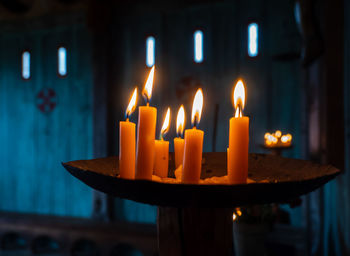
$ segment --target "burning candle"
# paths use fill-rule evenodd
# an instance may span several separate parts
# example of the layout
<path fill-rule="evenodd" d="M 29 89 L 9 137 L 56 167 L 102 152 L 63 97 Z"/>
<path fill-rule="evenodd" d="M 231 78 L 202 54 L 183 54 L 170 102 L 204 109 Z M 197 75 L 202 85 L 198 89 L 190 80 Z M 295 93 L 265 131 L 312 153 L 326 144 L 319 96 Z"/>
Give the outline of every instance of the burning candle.
<path fill-rule="evenodd" d="M 185 130 L 185 140 L 183 162 L 183 166 L 182 183 L 191 183 L 195 184 L 199 182 L 201 171 L 202 152 L 204 132 L 197 129 L 197 126 L 200 121 L 203 103 L 203 94 L 201 89 L 198 89 L 195 96 L 193 103 L 191 121 L 193 128 Z"/>
<path fill-rule="evenodd" d="M 248 172 L 248 157 L 249 135 L 249 118 L 242 115 L 245 103 L 245 89 L 242 80 L 239 80 L 235 86 L 233 95 L 235 111 L 235 116 L 230 119 L 229 132 L 229 139 L 228 162 L 228 176 L 230 184 L 235 184 L 246 183 Z"/>
<path fill-rule="evenodd" d="M 168 176 L 169 146 L 169 141 L 165 141 L 164 139 L 164 135 L 168 132 L 169 128 L 170 120 L 170 108 L 168 108 L 165 119 L 164 120 L 160 135 L 160 140 L 156 140 L 155 143 L 155 151 L 154 170 L 154 174 L 158 176 L 163 178 Z"/>
<path fill-rule="evenodd" d="M 156 125 L 157 109 L 149 106 L 149 102 L 152 94 L 152 90 L 154 75 L 154 71 L 155 67 L 153 66 L 150 72 L 143 91 L 142 94 L 146 102 L 146 106 L 140 106 L 139 109 L 138 121 L 137 140 L 136 163 L 136 168 L 135 179 L 142 179 L 151 180 L 153 171 L 154 163 L 154 155 L 155 133 Z"/>
<path fill-rule="evenodd" d="M 185 124 L 185 114 L 183 105 L 181 105 L 178 111 L 176 123 L 176 130 L 177 136 L 174 140 L 175 160 L 175 168 L 177 169 L 183 163 L 184 143 L 183 135 Z"/>
<path fill-rule="evenodd" d="M 129 122 L 129 117 L 134 111 L 136 107 L 137 95 L 137 88 L 135 88 L 126 111 L 126 121 L 121 121 L 119 127 L 119 169 L 121 178 L 130 179 L 134 179 L 135 175 L 135 123 Z"/>

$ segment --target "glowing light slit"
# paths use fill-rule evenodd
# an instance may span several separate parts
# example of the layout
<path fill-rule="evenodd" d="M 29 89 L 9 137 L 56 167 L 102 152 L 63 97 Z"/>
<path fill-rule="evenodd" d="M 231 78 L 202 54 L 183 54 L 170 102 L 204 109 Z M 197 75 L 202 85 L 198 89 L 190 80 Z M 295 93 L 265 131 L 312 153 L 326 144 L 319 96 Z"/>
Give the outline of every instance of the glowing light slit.
<path fill-rule="evenodd" d="M 256 23 L 250 23 L 248 26 L 248 55 L 251 57 L 256 57 L 258 54 L 258 24 Z"/>
<path fill-rule="evenodd" d="M 64 76 L 67 75 L 67 70 L 66 53 L 66 48 L 64 47 L 59 47 L 58 52 L 58 72 L 60 76 Z"/>
<path fill-rule="evenodd" d="M 154 66 L 155 62 L 155 38 L 153 36 L 149 36 L 146 40 L 146 64 L 149 68 L 150 67 Z"/>
<path fill-rule="evenodd" d="M 26 80 L 28 80 L 29 79 L 31 74 L 30 73 L 30 52 L 28 51 L 24 51 L 22 54 L 22 78 Z"/>
<path fill-rule="evenodd" d="M 194 61 L 197 63 L 201 63 L 203 60 L 203 32 L 200 30 L 198 30 L 194 32 Z"/>

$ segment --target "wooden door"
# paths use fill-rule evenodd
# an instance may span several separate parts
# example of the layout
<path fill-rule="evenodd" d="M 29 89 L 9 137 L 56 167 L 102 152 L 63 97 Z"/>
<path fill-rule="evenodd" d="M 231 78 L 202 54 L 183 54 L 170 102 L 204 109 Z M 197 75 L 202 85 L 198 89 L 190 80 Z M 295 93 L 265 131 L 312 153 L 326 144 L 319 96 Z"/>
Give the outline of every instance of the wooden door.
<path fill-rule="evenodd" d="M 0 174 L 0 210 L 62 215 L 83 216 L 90 216 L 92 195 L 91 189 L 73 178 L 61 167 L 61 162 L 92 157 L 92 85 L 90 51 L 90 39 L 86 28 L 79 23 L 56 25 L 52 27 L 36 27 L 35 22 L 28 22 L 28 29 L 24 30 L 11 25 L 9 29 L 2 28 L 3 32 L 0 41 L 1 70 L 0 83 L 0 159 L 1 163 Z M 60 46 L 66 47 L 67 75 L 63 77 L 59 76 L 57 67 L 58 63 L 58 55 L 57 51 Z M 21 76 L 21 55 L 24 50 L 30 51 L 30 80 L 24 80 Z M 45 18 L 38 23 L 45 24 Z"/>

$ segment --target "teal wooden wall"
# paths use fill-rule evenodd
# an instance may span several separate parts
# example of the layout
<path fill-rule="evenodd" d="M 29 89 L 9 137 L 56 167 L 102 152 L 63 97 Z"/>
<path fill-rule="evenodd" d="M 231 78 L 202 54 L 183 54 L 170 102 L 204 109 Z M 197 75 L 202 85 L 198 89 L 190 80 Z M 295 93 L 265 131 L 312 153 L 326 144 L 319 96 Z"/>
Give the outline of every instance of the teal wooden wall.
<path fill-rule="evenodd" d="M 71 17 L 62 24 L 53 18 L 28 21 L 25 26 L 12 24 L 1 24 L 0 53 L 0 158 L 0 210 L 62 215 L 81 216 L 87 217 L 91 215 L 91 208 L 92 194 L 91 189 L 69 175 L 61 166 L 61 162 L 72 160 L 92 157 L 92 87 L 90 38 L 86 28 L 81 22 L 77 22 L 78 18 Z M 36 105 L 36 95 L 44 88 L 51 88 L 57 93 L 57 107 L 50 113 L 41 113 Z M 67 49 L 67 77 L 61 78 L 57 76 L 57 48 L 63 44 Z M 27 81 L 21 79 L 21 53 L 25 48 L 31 51 L 31 79 Z"/>

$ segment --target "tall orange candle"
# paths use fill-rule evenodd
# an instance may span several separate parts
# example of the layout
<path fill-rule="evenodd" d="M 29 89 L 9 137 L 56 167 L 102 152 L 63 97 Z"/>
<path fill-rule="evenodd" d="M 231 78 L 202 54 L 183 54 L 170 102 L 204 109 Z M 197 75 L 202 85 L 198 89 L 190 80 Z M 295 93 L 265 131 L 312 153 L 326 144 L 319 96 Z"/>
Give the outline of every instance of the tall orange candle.
<path fill-rule="evenodd" d="M 168 173 L 169 151 L 169 141 L 165 141 L 164 139 L 164 135 L 168 132 L 170 123 L 170 108 L 168 108 L 164 122 L 161 130 L 160 139 L 155 141 L 155 151 L 154 170 L 154 174 L 160 177 L 165 178 L 163 177 L 168 177 Z"/>
<path fill-rule="evenodd" d="M 175 163 L 175 168 L 177 169 L 183 162 L 184 146 L 184 142 L 183 135 L 185 124 L 185 114 L 183 105 L 180 106 L 177 116 L 176 127 L 177 138 L 174 138 Z"/>
<path fill-rule="evenodd" d="M 243 115 L 243 111 L 245 103 L 245 89 L 242 80 L 239 80 L 236 85 L 233 93 L 235 112 L 235 116 L 230 119 L 229 132 L 229 139 L 228 162 L 228 179 L 231 184 L 237 184 L 246 183 L 248 174 L 248 158 L 249 136 L 249 118 Z"/>
<path fill-rule="evenodd" d="M 136 163 L 136 169 L 135 178 L 140 179 L 151 180 L 153 171 L 154 163 L 154 156 L 155 134 L 157 113 L 157 109 L 149 106 L 149 102 L 151 97 L 154 75 L 154 65 L 150 72 L 142 94 L 146 101 L 146 106 L 140 106 L 139 109 L 138 121 L 137 140 Z"/>
<path fill-rule="evenodd" d="M 203 103 L 203 94 L 201 89 L 198 89 L 193 102 L 192 115 L 191 119 L 193 128 L 185 130 L 185 141 L 184 150 L 183 167 L 182 182 L 185 183 L 195 184 L 199 183 L 201 172 L 202 155 L 203 145 L 204 132 L 200 130 L 196 127 L 200 121 Z"/>
<path fill-rule="evenodd" d="M 137 87 L 135 89 L 132 96 L 126 111 L 126 121 L 121 121 L 119 127 L 119 172 L 121 178 L 130 179 L 134 179 L 135 175 L 135 123 L 129 122 L 129 117 L 134 111 L 136 107 L 137 95 Z"/>

